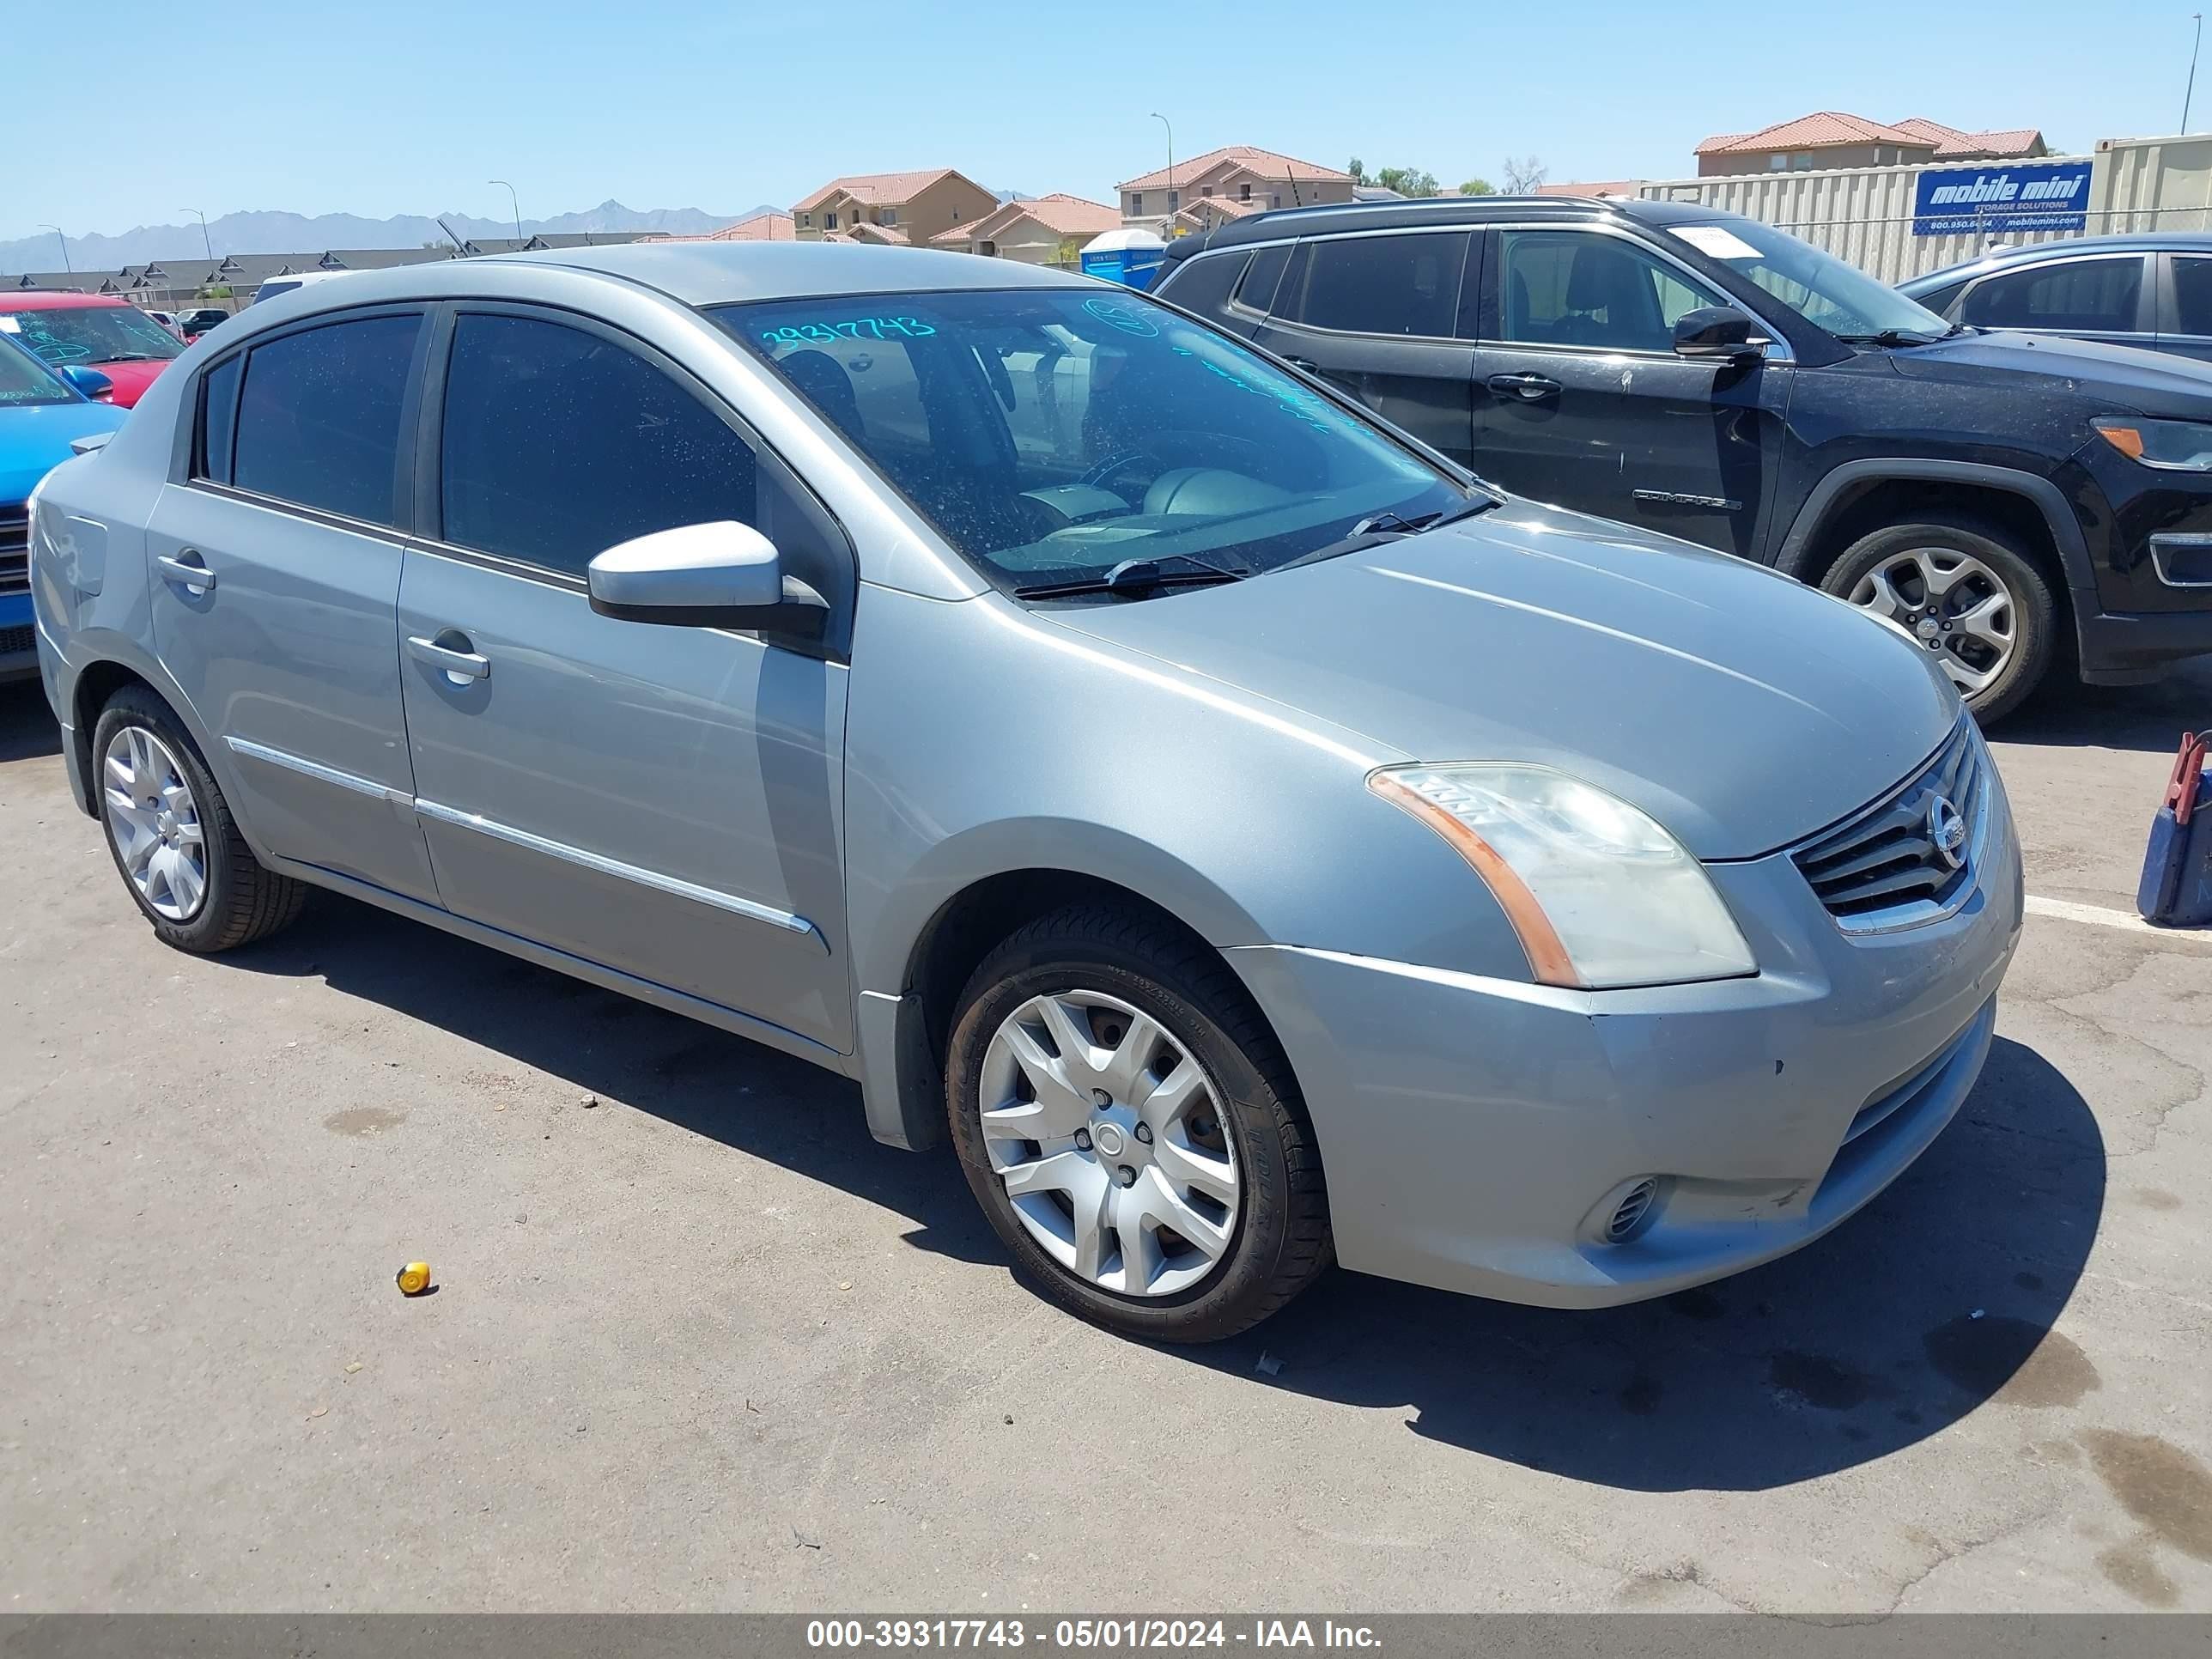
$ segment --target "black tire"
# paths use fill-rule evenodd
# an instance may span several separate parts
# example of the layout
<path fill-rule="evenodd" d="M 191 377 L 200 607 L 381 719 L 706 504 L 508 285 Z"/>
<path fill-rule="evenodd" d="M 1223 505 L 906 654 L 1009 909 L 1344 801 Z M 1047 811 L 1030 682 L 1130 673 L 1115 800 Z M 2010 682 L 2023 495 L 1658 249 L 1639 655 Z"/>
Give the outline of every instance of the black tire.
<path fill-rule="evenodd" d="M 996 948 L 972 975 L 957 1006 L 946 1070 L 950 1135 L 972 1190 L 1025 1281 L 1066 1310 L 1119 1334 L 1148 1340 L 1195 1343 L 1226 1339 L 1273 1315 L 1333 1261 L 1322 1172 L 1310 1124 L 1285 1058 L 1241 982 L 1211 949 L 1163 921 L 1113 905 L 1079 904 L 1024 926 Z M 1210 1274 L 1185 1291 L 1159 1297 L 1127 1297 L 1080 1278 L 1048 1255 L 1021 1222 L 985 1147 L 978 1091 L 987 1048 L 1006 1018 L 1031 997 L 1065 991 L 1103 992 L 1151 1015 L 1204 1069 L 1220 1110 L 1219 1133 L 1234 1137 L 1240 1188 L 1231 1243 Z"/>
<path fill-rule="evenodd" d="M 166 703 L 143 685 L 120 688 L 105 706 L 94 728 L 92 761 L 104 835 L 123 886 L 165 944 L 198 955 L 227 951 L 267 937 L 295 921 L 307 898 L 307 885 L 263 867 L 239 831 L 226 799 L 191 737 Z M 149 903 L 128 873 L 107 799 L 109 787 L 103 760 L 118 733 L 134 726 L 158 737 L 184 775 L 197 806 L 207 869 L 204 891 L 195 910 L 180 920 L 164 915 Z"/>
<path fill-rule="evenodd" d="M 2058 657 L 2061 610 L 2047 576 L 2008 532 L 1990 523 L 1968 517 L 1930 514 L 1914 521 L 1886 526 L 1859 539 L 1838 557 L 1820 584 L 1825 591 L 1847 599 L 1877 568 L 1907 552 L 1924 549 L 1952 552 L 1977 560 L 2002 583 L 2010 598 L 2014 640 L 2009 659 L 1989 685 L 1966 697 L 1966 705 L 1984 726 L 2014 710 L 2033 690 Z"/>

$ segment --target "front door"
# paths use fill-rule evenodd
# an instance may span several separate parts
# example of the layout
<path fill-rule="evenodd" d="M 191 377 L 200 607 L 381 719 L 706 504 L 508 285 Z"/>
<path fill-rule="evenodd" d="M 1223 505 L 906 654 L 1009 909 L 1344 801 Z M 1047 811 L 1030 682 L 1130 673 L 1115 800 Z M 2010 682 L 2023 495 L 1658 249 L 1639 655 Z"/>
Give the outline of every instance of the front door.
<path fill-rule="evenodd" d="M 1373 233 L 1310 240 L 1301 245 L 1277 286 L 1267 319 L 1253 333 L 1254 343 L 1328 380 L 1385 419 L 1462 465 L 1470 464 L 1474 446 L 1470 374 L 1474 354 L 1471 343 L 1455 337 L 1472 236 L 1462 230 Z"/>
<path fill-rule="evenodd" d="M 396 614 L 402 561 L 398 508 L 412 445 L 412 385 L 427 337 L 422 313 L 405 309 L 347 317 L 271 337 L 212 366 L 200 379 L 190 481 L 162 487 L 148 526 L 152 621 L 158 656 L 226 754 L 241 822 L 262 848 L 426 902 L 437 901 L 422 837 L 406 804 L 412 787 L 404 730 Z"/>
<path fill-rule="evenodd" d="M 591 556 L 632 537 L 684 524 L 732 520 L 757 526 L 836 606 L 851 605 L 851 554 L 829 519 L 706 390 L 627 336 L 521 307 L 461 308 L 444 370 L 434 481 L 422 493 L 427 538 L 408 547 L 398 605 L 405 703 L 420 813 L 442 896 L 456 914 L 798 1032 L 842 1053 L 852 1048 L 842 865 L 842 763 L 848 673 L 841 662 L 761 636 L 612 620 L 591 611 L 583 579 Z"/>
<path fill-rule="evenodd" d="M 1787 368 L 1760 362 L 1744 367 L 1681 358 L 1673 349 L 1672 325 L 1686 311 L 1729 303 L 1691 273 L 1625 235 L 1588 229 L 1497 230 L 1485 268 L 1475 377 L 1477 471 L 1517 495 L 1655 529 L 1746 557 L 1756 556 L 1759 519 L 1787 399 Z"/>

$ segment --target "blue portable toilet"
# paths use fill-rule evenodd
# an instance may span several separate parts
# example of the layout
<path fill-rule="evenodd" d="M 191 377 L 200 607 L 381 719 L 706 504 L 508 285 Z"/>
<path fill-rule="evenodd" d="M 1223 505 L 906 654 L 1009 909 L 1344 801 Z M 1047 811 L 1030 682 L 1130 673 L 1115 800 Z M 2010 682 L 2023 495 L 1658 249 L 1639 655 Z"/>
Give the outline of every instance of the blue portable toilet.
<path fill-rule="evenodd" d="M 1082 273 L 1140 290 L 1148 289 L 1158 277 L 1166 243 L 1156 232 L 1140 228 L 1126 228 L 1103 233 L 1084 248 L 1079 258 Z"/>

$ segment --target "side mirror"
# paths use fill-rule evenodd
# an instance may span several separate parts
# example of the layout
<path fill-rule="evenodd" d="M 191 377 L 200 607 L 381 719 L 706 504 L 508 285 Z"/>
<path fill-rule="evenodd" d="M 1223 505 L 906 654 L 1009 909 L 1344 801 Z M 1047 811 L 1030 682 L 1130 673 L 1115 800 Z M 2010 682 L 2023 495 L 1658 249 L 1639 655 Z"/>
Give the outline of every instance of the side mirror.
<path fill-rule="evenodd" d="M 58 374 L 88 399 L 104 402 L 112 401 L 113 387 L 111 379 L 102 372 L 82 365 L 70 364 L 58 367 Z"/>
<path fill-rule="evenodd" d="M 818 639 L 829 616 L 826 602 L 805 583 L 783 574 L 778 550 L 760 532 L 732 520 L 683 526 L 640 537 L 607 549 L 591 560 L 586 573 L 589 602 L 594 612 L 617 619 L 659 624 L 775 631 Z"/>
<path fill-rule="evenodd" d="M 1685 358 L 1741 362 L 1759 357 L 1761 349 L 1751 343 L 1751 336 L 1756 325 L 1751 315 L 1732 307 L 1710 307 L 1685 313 L 1674 325 L 1674 351 Z"/>

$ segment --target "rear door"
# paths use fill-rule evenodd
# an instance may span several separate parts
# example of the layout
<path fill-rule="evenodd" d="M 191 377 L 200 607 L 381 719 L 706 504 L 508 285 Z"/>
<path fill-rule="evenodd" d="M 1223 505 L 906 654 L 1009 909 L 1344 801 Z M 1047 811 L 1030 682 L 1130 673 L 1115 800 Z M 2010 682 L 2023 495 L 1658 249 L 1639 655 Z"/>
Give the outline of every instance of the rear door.
<path fill-rule="evenodd" d="M 2203 254 L 2177 253 L 2158 255 L 2160 273 L 2157 313 L 2157 346 L 2162 350 L 2212 362 L 2212 251 Z"/>
<path fill-rule="evenodd" d="M 241 819 L 268 851 L 434 904 L 437 898 L 422 836 L 407 805 L 412 789 L 401 696 L 396 610 L 400 580 L 400 503 L 406 498 L 427 329 L 422 308 L 400 307 L 341 313 L 257 339 L 198 376 L 193 450 L 184 481 L 163 487 L 148 526 L 152 620 L 160 659 L 230 759 Z"/>
<path fill-rule="evenodd" d="M 842 659 L 856 584 L 850 548 L 828 514 L 712 393 L 641 341 L 569 313 L 468 302 L 441 329 L 419 465 L 418 535 L 406 551 L 399 609 L 406 714 L 421 815 L 444 901 L 453 912 L 850 1052 L 852 1001 L 844 956 L 841 781 L 848 675 Z M 591 610 L 584 572 L 599 550 L 651 531 L 726 519 L 754 526 L 777 544 L 786 568 L 822 592 L 836 616 L 827 647 L 750 634 L 615 620 Z"/>
<path fill-rule="evenodd" d="M 2153 349 L 2159 343 L 2150 255 L 2140 252 L 2049 260 L 2011 267 L 1975 281 L 1963 294 L 1955 313 L 1957 320 L 1967 325 L 2052 334 Z"/>
<path fill-rule="evenodd" d="M 1370 232 L 1301 241 L 1279 277 L 1266 319 L 1251 335 L 1255 343 L 1330 381 L 1386 419 L 1462 465 L 1469 465 L 1475 447 L 1471 382 L 1474 349 L 1459 332 L 1460 311 L 1474 236 L 1466 229 Z"/>
<path fill-rule="evenodd" d="M 1673 350 L 1673 323 L 1688 310 L 1731 303 L 1701 277 L 1634 237 L 1607 228 L 1504 228 L 1489 232 L 1477 316 L 1475 471 L 1517 494 L 1648 527 L 1743 556 L 1753 556 L 1787 403 L 1789 368 L 1775 360 L 1741 366 L 1681 358 Z"/>

